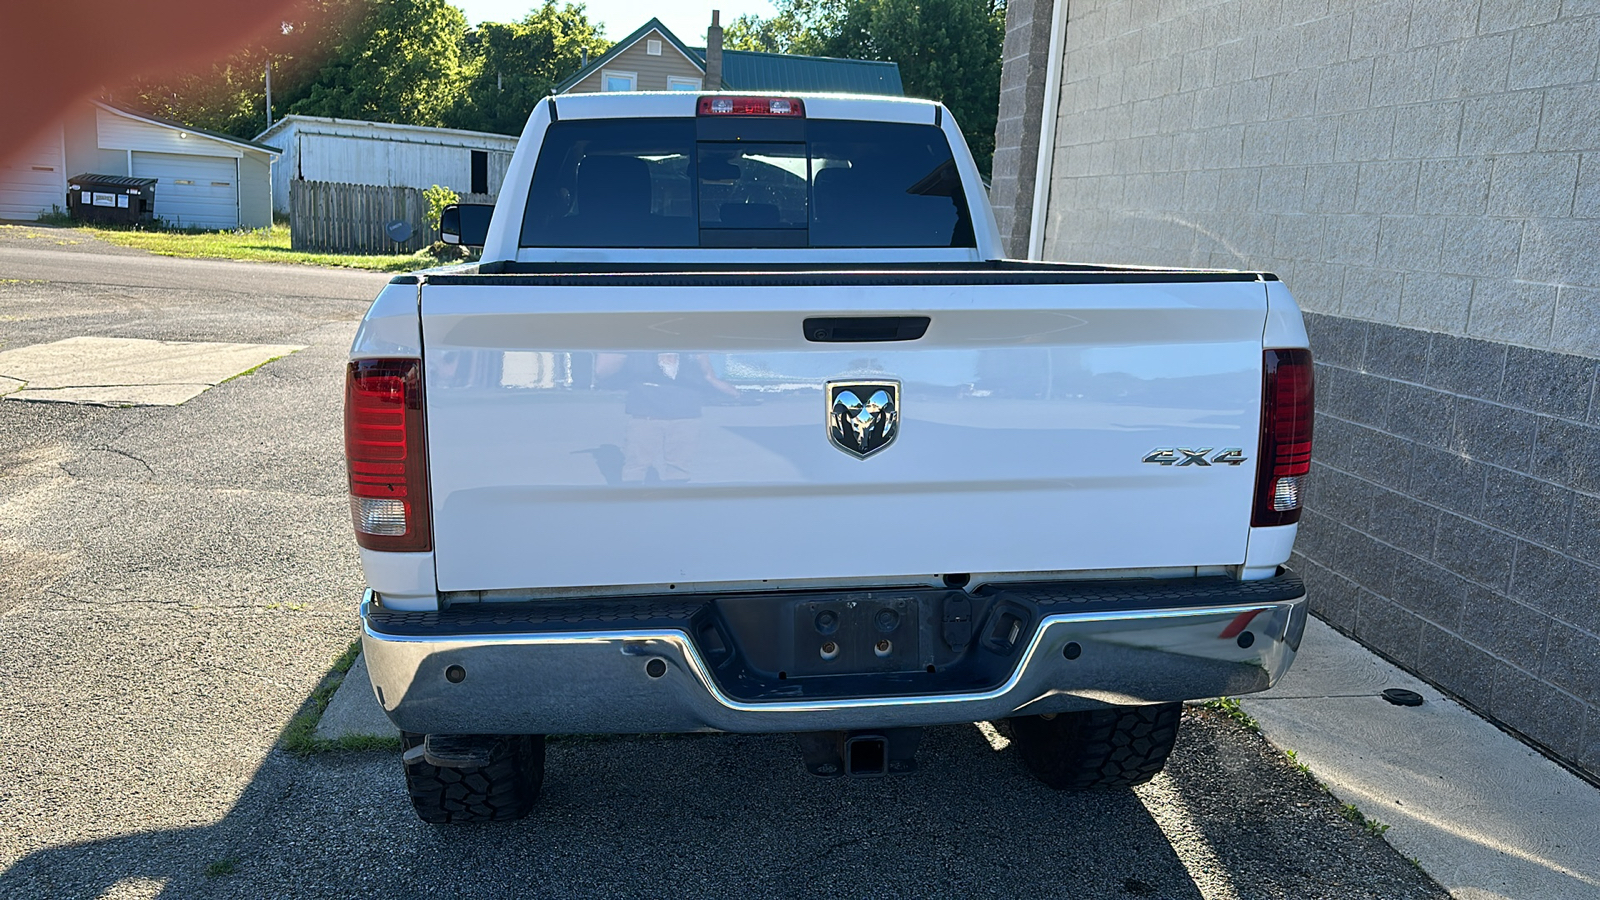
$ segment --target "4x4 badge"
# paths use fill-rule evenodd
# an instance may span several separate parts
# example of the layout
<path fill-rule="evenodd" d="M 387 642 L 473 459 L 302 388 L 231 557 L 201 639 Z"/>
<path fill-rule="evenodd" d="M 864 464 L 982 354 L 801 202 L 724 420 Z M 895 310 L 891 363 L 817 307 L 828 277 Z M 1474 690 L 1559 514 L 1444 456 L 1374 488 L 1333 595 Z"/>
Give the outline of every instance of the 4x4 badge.
<path fill-rule="evenodd" d="M 833 381 L 825 384 L 825 399 L 827 403 L 827 425 L 830 442 L 843 451 L 859 459 L 864 459 L 888 447 L 897 437 L 900 418 L 900 383 L 892 381 Z"/>
<path fill-rule="evenodd" d="M 1222 465 L 1237 466 L 1248 460 L 1241 448 L 1229 448 L 1221 450 L 1208 459 L 1208 455 L 1212 453 L 1213 448 L 1203 448 L 1196 450 L 1184 448 L 1158 448 L 1145 455 L 1142 462 L 1168 466 L 1201 466 Z"/>

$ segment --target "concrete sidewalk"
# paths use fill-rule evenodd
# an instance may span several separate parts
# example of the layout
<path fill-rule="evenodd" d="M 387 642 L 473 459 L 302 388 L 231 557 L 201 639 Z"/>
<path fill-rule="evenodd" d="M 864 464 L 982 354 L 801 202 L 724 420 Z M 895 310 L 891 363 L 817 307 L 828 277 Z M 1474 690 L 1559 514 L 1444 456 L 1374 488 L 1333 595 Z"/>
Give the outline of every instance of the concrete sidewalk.
<path fill-rule="evenodd" d="M 166 341 L 111 337 L 80 336 L 0 352 L 0 398 L 18 400 L 112 406 L 178 406 L 225 381 L 287 355 L 307 348 L 303 345 Z"/>
<path fill-rule="evenodd" d="M 1240 699 L 1244 709 L 1258 720 L 1267 738 L 1281 749 L 1292 750 L 1341 801 L 1356 804 L 1365 815 L 1391 826 L 1384 837 L 1404 855 L 1413 859 L 1456 897 L 1526 900 L 1600 898 L 1600 791 L 1422 682 L 1386 662 L 1318 620 L 1312 618 L 1294 668 L 1272 691 Z M 1426 698 L 1420 707 L 1395 706 L 1378 695 L 1389 687 L 1410 689 Z"/>

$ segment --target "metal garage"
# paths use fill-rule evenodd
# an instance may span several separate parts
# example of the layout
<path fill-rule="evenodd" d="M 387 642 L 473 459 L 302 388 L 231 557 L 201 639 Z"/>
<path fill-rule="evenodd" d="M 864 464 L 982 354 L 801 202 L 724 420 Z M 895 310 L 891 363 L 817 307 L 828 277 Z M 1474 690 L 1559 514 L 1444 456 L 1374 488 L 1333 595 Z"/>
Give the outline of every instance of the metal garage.
<path fill-rule="evenodd" d="M 256 138 L 282 149 L 282 156 L 271 168 L 274 209 L 284 213 L 290 212 L 290 183 L 295 180 L 317 181 L 425 189 L 436 183 L 461 193 L 497 195 L 519 139 L 515 136 L 440 128 L 296 115 L 285 116 Z"/>
<path fill-rule="evenodd" d="M 154 215 L 171 226 L 211 229 L 258 228 L 272 225 L 270 163 L 278 152 L 269 146 L 171 121 L 98 101 L 91 101 L 83 114 L 68 115 L 66 151 L 68 174 L 127 176 L 156 179 Z"/>
<path fill-rule="evenodd" d="M 51 211 L 53 205 L 66 209 L 66 177 L 62 134 L 60 128 L 53 128 L 48 134 L 0 166 L 0 219 L 33 221 L 41 213 Z"/>
<path fill-rule="evenodd" d="M 66 109 L 61 124 L 26 150 L 0 164 L 0 219 L 32 221 L 55 206 L 65 209 L 69 175 L 153 178 L 157 180 L 155 215 L 174 225 L 212 229 L 259 228 L 272 225 L 270 165 L 279 152 L 274 147 L 166 120 L 93 99 Z"/>
<path fill-rule="evenodd" d="M 132 176 L 158 179 L 154 214 L 172 226 L 229 229 L 239 226 L 238 189 L 238 160 L 234 157 L 171 154 L 133 150 L 131 157 Z"/>

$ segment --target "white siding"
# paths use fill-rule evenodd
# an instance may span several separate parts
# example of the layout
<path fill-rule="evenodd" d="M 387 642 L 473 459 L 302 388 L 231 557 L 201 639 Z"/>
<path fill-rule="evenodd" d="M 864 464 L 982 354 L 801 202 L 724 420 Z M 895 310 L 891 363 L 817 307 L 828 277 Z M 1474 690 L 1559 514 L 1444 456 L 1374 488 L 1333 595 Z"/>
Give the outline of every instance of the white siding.
<path fill-rule="evenodd" d="M 437 184 L 467 193 L 471 186 L 471 150 L 467 148 L 395 142 L 390 140 L 305 134 L 299 138 L 300 175 L 308 180 L 391 186 L 426 187 Z"/>
<path fill-rule="evenodd" d="M 488 182 L 489 194 L 497 197 L 503 185 L 512 156 L 511 152 L 490 152 L 488 158 Z"/>
<path fill-rule="evenodd" d="M 65 208 L 66 180 L 62 135 L 60 128 L 56 128 L 17 155 L 7 164 L 0 164 L 0 219 L 34 220 L 40 212 L 49 212 L 53 204 Z"/>
<path fill-rule="evenodd" d="M 97 107 L 97 126 L 99 146 L 103 149 L 145 151 L 176 154 L 219 156 L 238 158 L 243 156 L 243 151 L 237 147 L 205 137 L 197 133 L 117 115 Z"/>
<path fill-rule="evenodd" d="M 257 139 L 284 151 L 272 170 L 273 205 L 280 213 L 289 211 L 289 182 L 297 178 L 340 183 L 426 188 L 436 183 L 464 194 L 471 190 L 471 157 L 474 150 L 488 153 L 488 193 L 497 194 L 518 139 L 514 136 L 359 122 L 317 120 L 307 121 L 295 118 Z"/>
<path fill-rule="evenodd" d="M 258 136 L 256 141 L 279 148 L 280 154 L 271 164 L 270 171 L 271 193 L 271 203 L 274 213 L 288 213 L 289 181 L 295 177 L 297 158 L 294 148 L 298 133 L 297 123 L 291 121 L 279 131 L 266 133 Z"/>

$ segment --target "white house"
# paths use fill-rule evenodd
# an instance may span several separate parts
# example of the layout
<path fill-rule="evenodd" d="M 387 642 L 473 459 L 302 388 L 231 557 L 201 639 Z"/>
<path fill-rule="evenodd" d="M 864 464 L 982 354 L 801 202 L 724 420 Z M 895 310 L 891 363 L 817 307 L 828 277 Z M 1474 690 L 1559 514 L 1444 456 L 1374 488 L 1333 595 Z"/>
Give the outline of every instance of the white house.
<path fill-rule="evenodd" d="M 0 219 L 31 220 L 55 206 L 66 208 L 67 178 L 82 174 L 117 175 L 157 179 L 154 214 L 174 225 L 221 229 L 270 226 L 272 219 L 269 172 L 275 150 L 269 146 L 164 120 L 98 101 L 76 104 L 64 120 L 0 168 Z"/>
<path fill-rule="evenodd" d="M 437 183 L 461 193 L 497 194 L 518 139 L 514 136 L 450 129 L 289 114 L 256 137 L 257 141 L 283 149 L 272 170 L 273 207 L 280 212 L 289 212 L 289 183 L 295 179 L 425 189 Z"/>

